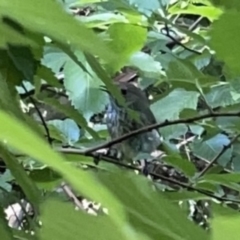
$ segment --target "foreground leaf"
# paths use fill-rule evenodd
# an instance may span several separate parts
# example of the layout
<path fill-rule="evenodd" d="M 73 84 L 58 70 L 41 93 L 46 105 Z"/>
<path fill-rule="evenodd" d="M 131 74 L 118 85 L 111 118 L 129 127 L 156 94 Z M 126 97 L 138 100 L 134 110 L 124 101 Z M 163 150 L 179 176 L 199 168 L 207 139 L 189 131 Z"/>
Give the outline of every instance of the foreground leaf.
<path fill-rule="evenodd" d="M 66 163 L 64 158 L 59 154 L 51 149 L 49 145 L 40 138 L 30 129 L 26 125 L 2 111 L 0 111 L 0 120 L 2 123 L 0 126 L 0 131 L 1 133 L 0 138 L 3 142 L 4 139 L 9 145 L 43 163 L 51 167 L 59 173 L 68 181 L 79 191 L 83 192 L 87 196 L 106 205 L 114 214 L 110 216 L 113 218 L 116 224 L 121 225 L 124 220 L 124 214 L 121 207 L 119 203 L 109 191 L 103 186 L 99 187 L 99 182 L 95 179 L 87 172 L 78 170 L 72 166 Z"/>
<path fill-rule="evenodd" d="M 110 63 L 114 59 L 114 55 L 96 35 L 90 30 L 85 27 L 81 24 L 75 19 L 68 14 L 62 9 L 60 4 L 55 1 L 41 0 L 43 1 L 33 0 L 25 0 L 20 2 L 17 0 L 7 1 L 9 0 L 0 0 L 0 15 L 5 17 L 7 16 L 15 20 L 20 23 L 27 28 L 33 31 L 41 33 L 64 44 L 70 42 L 74 46 L 79 49 L 81 49 L 100 56 L 103 59 Z M 56 22 L 59 25 L 56 29 Z"/>
<path fill-rule="evenodd" d="M 209 239 L 209 236 L 199 227 L 195 225 L 187 219 L 183 212 L 176 206 L 175 206 L 166 199 L 162 193 L 153 191 L 151 184 L 147 179 L 136 175 L 134 173 L 125 174 L 121 171 L 111 174 L 103 173 L 98 175 L 100 180 L 108 187 L 117 198 L 121 201 L 127 212 L 130 223 L 135 227 L 137 232 L 142 232 L 153 239 L 180 240 L 190 240 L 194 239 L 196 240 Z"/>
<path fill-rule="evenodd" d="M 43 206 L 43 214 L 41 220 L 43 222 L 43 226 L 39 233 L 40 239 L 51 239 L 68 240 L 66 239 L 77 240 L 82 239 L 95 240 L 96 238 L 101 240 L 105 240 L 132 239 L 130 238 L 125 238 L 123 232 L 125 227 L 119 228 L 114 224 L 108 216 L 98 216 L 98 217 L 90 215 L 81 211 L 76 211 L 73 205 L 58 201 L 54 200 L 48 200 Z"/>

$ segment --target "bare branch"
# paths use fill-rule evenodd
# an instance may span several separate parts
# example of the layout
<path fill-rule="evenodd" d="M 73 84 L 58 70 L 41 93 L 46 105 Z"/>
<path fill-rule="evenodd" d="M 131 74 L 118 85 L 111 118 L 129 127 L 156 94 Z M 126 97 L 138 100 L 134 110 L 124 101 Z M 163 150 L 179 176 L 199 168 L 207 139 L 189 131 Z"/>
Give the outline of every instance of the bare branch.
<path fill-rule="evenodd" d="M 227 145 L 223 146 L 222 150 L 215 156 L 203 170 L 199 173 L 198 178 L 202 177 L 217 161 L 232 145 L 240 136 L 240 134 L 239 134 L 235 136 Z"/>
<path fill-rule="evenodd" d="M 190 118 L 174 120 L 166 120 L 166 121 L 162 123 L 158 123 L 150 125 L 144 127 L 131 132 L 120 137 L 112 140 L 108 142 L 102 144 L 85 150 L 82 150 L 82 153 L 86 154 L 99 150 L 99 149 L 108 148 L 114 145 L 132 137 L 142 133 L 147 132 L 154 129 L 162 128 L 168 126 L 180 124 L 185 124 L 190 123 L 209 118 L 220 117 L 240 117 L 240 110 L 239 112 L 235 112 L 209 113 L 194 117 Z"/>
<path fill-rule="evenodd" d="M 186 183 L 181 182 L 171 178 L 158 174 L 150 172 L 149 175 L 158 179 L 160 179 L 179 186 L 185 189 L 192 191 L 198 192 L 204 195 L 220 201 L 223 202 L 233 202 L 239 204 L 240 204 L 240 201 L 235 200 L 217 196 L 212 193 L 208 191 L 196 188 Z M 140 173 L 142 169 L 136 166 L 131 165 L 115 159 L 100 155 L 102 161 L 103 161 L 117 165 L 125 168 L 131 170 L 140 171 Z M 61 148 L 56 150 L 62 153 L 69 153 L 73 154 L 86 155 L 80 150 L 79 149 L 67 148 Z M 88 153 L 87 156 L 97 157 L 96 153 Z"/>
<path fill-rule="evenodd" d="M 30 96 L 29 95 L 29 99 L 35 108 L 38 115 L 41 120 L 42 123 L 45 130 L 48 141 L 48 142 L 51 146 L 52 142 L 52 139 L 50 135 L 50 132 L 47 125 L 45 120 L 34 99 Z M 28 93 L 28 91 L 23 83 L 21 84 L 26 94 Z"/>
<path fill-rule="evenodd" d="M 199 55 L 203 54 L 202 53 L 190 48 L 189 48 L 183 44 L 175 38 L 169 33 L 169 28 L 167 24 L 165 24 L 166 34 L 166 36 L 172 40 L 173 42 L 174 43 L 193 53 Z"/>

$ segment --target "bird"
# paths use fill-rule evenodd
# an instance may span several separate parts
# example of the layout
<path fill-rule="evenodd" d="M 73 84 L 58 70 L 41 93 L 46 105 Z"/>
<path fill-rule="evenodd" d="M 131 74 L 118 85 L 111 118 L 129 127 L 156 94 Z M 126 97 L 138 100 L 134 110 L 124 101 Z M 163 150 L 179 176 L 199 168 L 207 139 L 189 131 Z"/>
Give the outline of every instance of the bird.
<path fill-rule="evenodd" d="M 108 93 L 109 97 L 109 103 L 106 109 L 105 120 L 109 134 L 112 140 L 120 137 L 125 134 L 129 133 L 136 130 L 148 125 L 155 124 L 156 120 L 150 108 L 150 104 L 149 100 L 146 95 L 142 90 L 131 83 L 127 82 L 122 82 L 117 84 L 121 91 L 122 96 L 124 97 L 127 108 L 132 111 L 138 115 L 137 119 L 131 117 L 129 112 L 125 107 L 120 105 L 114 97 L 105 89 L 104 91 Z M 153 130 L 135 135 L 113 146 L 116 149 L 120 150 L 122 158 L 131 161 L 135 161 L 140 159 L 144 157 L 149 158 L 150 154 L 158 148 L 161 143 L 161 139 L 158 130 L 154 129 Z"/>

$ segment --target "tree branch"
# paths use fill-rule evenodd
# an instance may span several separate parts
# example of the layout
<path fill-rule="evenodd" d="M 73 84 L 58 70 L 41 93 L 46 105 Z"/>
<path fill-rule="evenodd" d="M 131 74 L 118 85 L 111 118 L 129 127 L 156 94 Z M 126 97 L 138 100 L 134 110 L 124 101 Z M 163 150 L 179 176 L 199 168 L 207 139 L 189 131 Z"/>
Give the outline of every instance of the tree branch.
<path fill-rule="evenodd" d="M 189 48 L 183 44 L 175 38 L 172 36 L 171 35 L 169 32 L 169 28 L 167 24 L 165 24 L 165 28 L 166 32 L 165 36 L 166 36 L 172 40 L 173 42 L 174 43 L 184 48 L 184 49 L 189 51 L 195 54 L 199 55 L 203 54 L 202 53 L 193 49 Z"/>
<path fill-rule="evenodd" d="M 38 115 L 41 120 L 42 123 L 45 130 L 48 141 L 48 142 L 51 146 L 52 142 L 52 139 L 50 135 L 50 132 L 47 125 L 45 120 L 34 99 L 30 96 L 29 95 L 29 99 L 35 108 Z M 23 82 L 22 84 L 21 84 L 26 94 L 28 94 L 28 91 L 25 86 Z"/>
<path fill-rule="evenodd" d="M 198 174 L 198 178 L 202 177 L 217 161 L 232 145 L 240 136 L 240 134 L 237 134 L 227 145 L 223 146 L 222 150 L 214 157 L 202 171 Z"/>
<path fill-rule="evenodd" d="M 158 174 L 150 172 L 149 175 L 156 178 L 160 179 L 179 186 L 183 188 L 188 190 L 197 192 L 209 197 L 216 199 L 222 202 L 231 202 L 235 203 L 240 204 L 240 201 L 235 200 L 217 196 L 210 192 L 205 190 L 199 189 L 187 184 L 168 177 Z M 103 161 L 117 165 L 125 168 L 130 170 L 141 171 L 141 168 L 131 165 L 129 165 L 121 161 L 105 156 L 99 155 L 95 153 L 88 153 L 84 154 L 81 150 L 72 148 L 60 148 L 55 150 L 57 150 L 57 151 L 65 154 L 69 153 L 71 154 L 84 155 L 92 157 L 100 157 L 102 161 Z"/>
<path fill-rule="evenodd" d="M 224 113 L 209 113 L 194 117 L 185 119 L 171 120 L 166 120 L 166 121 L 162 123 L 158 123 L 150 125 L 144 127 L 131 132 L 120 137 L 94 147 L 90 148 L 86 150 L 82 150 L 82 154 L 87 154 L 101 149 L 104 148 L 108 148 L 129 138 L 145 132 L 147 132 L 154 129 L 162 128 L 168 126 L 179 124 L 185 124 L 209 118 L 220 117 L 240 117 L 240 111 L 238 112 Z"/>

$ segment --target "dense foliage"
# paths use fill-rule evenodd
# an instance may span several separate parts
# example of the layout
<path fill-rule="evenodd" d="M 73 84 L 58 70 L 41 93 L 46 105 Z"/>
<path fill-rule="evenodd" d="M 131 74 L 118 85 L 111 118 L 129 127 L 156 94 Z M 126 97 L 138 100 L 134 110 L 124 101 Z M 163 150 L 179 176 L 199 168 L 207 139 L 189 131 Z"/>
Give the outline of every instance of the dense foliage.
<path fill-rule="evenodd" d="M 240 53 L 240 36 L 238 32 L 240 21 L 240 1 L 205 0 L 17 0 L 0 0 L 0 122 L 0 167 L 0 233 L 1 239 L 72 239 L 136 240 L 165 239 L 179 240 L 206 239 L 239 239 L 240 169 L 240 77 L 239 57 Z M 151 98 L 151 109 L 158 123 L 111 141 L 103 117 L 109 99 L 105 92 L 100 90 L 102 85 L 121 102 L 121 95 L 113 81 L 134 82 Z M 104 150 L 132 136 L 151 129 L 158 129 L 164 141 L 159 150 L 162 154 L 156 159 L 157 168 L 144 174 L 137 163 L 121 161 Z"/>

